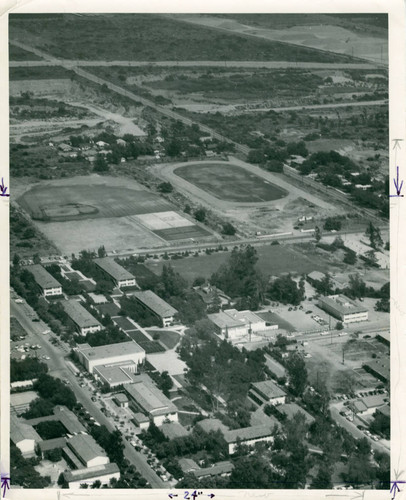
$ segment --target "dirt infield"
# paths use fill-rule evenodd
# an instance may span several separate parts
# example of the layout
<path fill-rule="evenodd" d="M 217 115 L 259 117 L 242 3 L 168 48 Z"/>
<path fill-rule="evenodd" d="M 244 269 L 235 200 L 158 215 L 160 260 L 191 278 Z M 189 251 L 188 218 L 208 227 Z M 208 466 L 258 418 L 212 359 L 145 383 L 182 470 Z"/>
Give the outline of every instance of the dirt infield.
<path fill-rule="evenodd" d="M 121 179 L 121 183 L 117 183 L 118 179 L 114 178 L 96 178 L 89 176 L 72 178 L 70 183 L 63 185 L 53 181 L 39 184 L 23 194 L 18 200 L 19 204 L 30 213 L 33 219 L 48 221 L 64 221 L 94 218 L 101 218 L 122 217 L 153 212 L 164 212 L 169 210 L 173 207 L 158 196 L 145 190 L 136 183 L 126 179 Z"/>
<path fill-rule="evenodd" d="M 235 202 L 263 202 L 276 200 L 288 195 L 287 191 L 266 180 L 251 173 L 239 166 L 233 164 L 219 163 L 203 163 L 199 164 L 192 164 L 180 167 L 175 169 L 174 173 L 191 183 L 202 189 L 223 200 Z"/>

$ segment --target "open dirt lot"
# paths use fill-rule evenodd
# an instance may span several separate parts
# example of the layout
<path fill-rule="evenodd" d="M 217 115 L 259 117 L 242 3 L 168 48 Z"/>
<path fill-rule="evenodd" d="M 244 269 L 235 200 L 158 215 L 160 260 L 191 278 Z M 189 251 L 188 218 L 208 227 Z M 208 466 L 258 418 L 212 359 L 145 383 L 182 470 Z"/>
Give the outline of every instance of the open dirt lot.
<path fill-rule="evenodd" d="M 173 164 L 161 164 L 150 167 L 152 173 L 165 181 L 169 181 L 180 191 L 194 201 L 206 206 L 223 218 L 228 218 L 242 234 L 252 235 L 259 231 L 263 234 L 273 234 L 281 232 L 292 231 L 297 222 L 297 218 L 304 214 L 315 217 L 320 216 L 336 215 L 345 211 L 341 208 L 310 193 L 298 187 L 291 185 L 288 179 L 281 174 L 271 173 L 230 156 L 230 162 L 193 162 Z M 278 199 L 260 196 L 264 201 L 242 192 L 244 184 L 246 189 L 261 185 L 261 192 L 271 189 L 278 189 L 280 193 L 288 193 Z M 225 176 L 234 175 L 234 171 L 238 174 L 244 169 L 241 179 L 242 183 L 228 183 L 225 193 L 220 190 L 226 185 L 226 179 L 221 179 L 219 168 L 224 168 Z M 187 167 L 187 176 L 193 171 L 196 180 L 202 179 L 204 186 L 177 175 L 180 168 Z M 207 169 L 210 165 L 215 166 L 217 173 L 217 179 L 213 178 L 211 172 L 205 180 L 203 174 L 199 174 L 199 168 Z"/>

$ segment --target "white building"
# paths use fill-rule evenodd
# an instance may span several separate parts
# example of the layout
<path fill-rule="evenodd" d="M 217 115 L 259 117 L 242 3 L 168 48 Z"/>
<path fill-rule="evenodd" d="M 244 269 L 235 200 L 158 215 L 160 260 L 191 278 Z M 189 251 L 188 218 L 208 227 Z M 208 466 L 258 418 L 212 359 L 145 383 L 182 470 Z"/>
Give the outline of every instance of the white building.
<path fill-rule="evenodd" d="M 35 444 L 43 440 L 41 438 L 31 425 L 25 424 L 23 421 L 12 414 L 10 414 L 10 438 L 13 443 L 20 449 L 21 453 L 25 456 L 30 456 L 35 454 Z"/>
<path fill-rule="evenodd" d="M 319 298 L 319 307 L 340 320 L 345 323 L 359 322 L 368 320 L 368 310 L 364 307 L 356 304 L 354 301 L 343 295 L 332 295 Z"/>
<path fill-rule="evenodd" d="M 143 374 L 142 376 L 139 376 L 140 380 L 125 386 L 124 389 L 130 398 L 135 404 L 137 409 L 149 417 L 150 421 L 153 421 L 155 425 L 160 426 L 166 421 L 174 422 L 178 422 L 178 409 L 154 384 L 148 376 Z"/>
<path fill-rule="evenodd" d="M 228 447 L 228 452 L 231 456 L 231 454 L 235 453 L 238 442 L 247 446 L 251 446 L 258 442 L 273 442 L 274 438 L 272 435 L 273 429 L 268 425 L 260 425 L 239 429 L 231 430 L 224 433 L 224 437 L 227 443 Z"/>
<path fill-rule="evenodd" d="M 252 383 L 248 394 L 250 399 L 257 405 L 270 404 L 275 406 L 281 404 L 285 404 L 286 400 L 286 392 L 280 388 L 280 387 L 270 380 Z"/>
<path fill-rule="evenodd" d="M 44 267 L 39 264 L 34 265 L 30 266 L 26 269 L 32 273 L 36 282 L 41 289 L 42 293 L 45 297 L 50 296 L 55 296 L 62 295 L 62 286 Z"/>
<path fill-rule="evenodd" d="M 67 440 L 67 446 L 85 467 L 92 467 L 107 464 L 109 463 L 109 459 L 105 452 L 89 434 L 78 434 Z"/>
<path fill-rule="evenodd" d="M 110 258 L 105 257 L 103 258 L 95 259 L 94 262 L 115 284 L 119 288 L 124 287 L 135 286 L 137 285 L 135 277 L 123 267 Z"/>
<path fill-rule="evenodd" d="M 93 347 L 88 344 L 82 344 L 77 347 L 77 353 L 80 361 L 90 373 L 94 372 L 95 367 L 103 365 L 104 366 L 111 365 L 117 363 L 122 363 L 128 361 L 128 367 L 139 365 L 145 361 L 145 350 L 141 348 L 138 344 L 132 341 L 120 343 Z"/>
<path fill-rule="evenodd" d="M 102 325 L 90 314 L 88 310 L 83 307 L 78 301 L 74 300 L 67 300 L 61 302 L 62 305 L 66 313 L 74 324 L 78 331 L 82 336 L 86 336 L 88 332 L 89 333 L 93 333 L 102 329 Z"/>
<path fill-rule="evenodd" d="M 234 341 L 248 340 L 250 334 L 254 334 L 258 332 L 263 332 L 272 329 L 277 329 L 279 325 L 266 325 L 266 321 L 254 313 L 248 310 L 240 311 L 233 309 L 228 309 L 217 313 L 209 314 L 208 317 L 214 325 L 217 334 L 233 342 Z"/>
<path fill-rule="evenodd" d="M 145 291 L 137 291 L 131 294 L 141 305 L 152 313 L 161 320 L 163 328 L 169 326 L 174 322 L 174 317 L 178 311 L 165 301 L 153 292 L 150 290 Z"/>
<path fill-rule="evenodd" d="M 77 469 L 79 470 L 66 471 L 63 473 L 65 481 L 67 482 L 70 489 L 79 489 L 82 484 L 87 484 L 90 486 L 96 481 L 100 481 L 102 485 L 109 485 L 111 478 L 120 479 L 120 471 L 116 463 L 109 463 L 107 464 L 94 466 L 89 468 Z"/>

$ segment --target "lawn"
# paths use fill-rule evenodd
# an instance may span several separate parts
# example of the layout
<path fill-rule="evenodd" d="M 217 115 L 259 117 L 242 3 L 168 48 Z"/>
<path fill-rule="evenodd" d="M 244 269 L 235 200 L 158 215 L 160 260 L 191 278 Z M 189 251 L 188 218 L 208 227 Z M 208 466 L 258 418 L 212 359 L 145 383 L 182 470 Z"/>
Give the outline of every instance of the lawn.
<path fill-rule="evenodd" d="M 180 336 L 177 332 L 168 330 L 162 330 L 150 329 L 152 330 L 147 330 L 150 335 L 153 336 L 157 333 L 159 334 L 159 341 L 163 344 L 169 349 L 173 349 L 177 344 L 179 340 Z"/>
<path fill-rule="evenodd" d="M 236 165 L 211 163 L 193 164 L 180 167 L 175 169 L 174 173 L 182 178 L 222 200 L 238 202 L 260 202 L 271 201 L 282 198 L 288 194 L 286 191 Z"/>
<path fill-rule="evenodd" d="M 115 318 L 113 321 L 124 331 L 133 330 L 137 329 L 137 328 L 128 318 L 120 316 L 120 317 Z"/>
<path fill-rule="evenodd" d="M 16 45 L 9 44 L 9 61 L 21 61 L 30 60 L 28 61 L 42 60 L 42 58 L 30 52 L 24 50 L 19 47 L 15 46 Z"/>
<path fill-rule="evenodd" d="M 305 254 L 302 250 L 301 245 L 265 245 L 261 247 L 256 247 L 258 258 L 257 268 L 263 276 L 267 276 L 272 275 L 276 276 L 284 273 L 301 274 L 306 274 L 314 270 L 324 272 L 331 271 L 331 264 L 318 255 Z M 229 259 L 230 252 L 219 252 L 209 255 L 201 254 L 197 257 L 190 257 L 178 260 L 171 260 L 172 267 L 186 279 L 191 284 L 196 277 L 203 277 L 207 279 L 223 264 Z M 159 276 L 166 261 L 147 260 L 145 266 Z"/>
<path fill-rule="evenodd" d="M 16 341 L 20 340 L 20 336 L 26 337 L 27 336 L 27 332 L 25 330 L 16 318 L 12 317 L 10 319 L 10 336 L 11 340 Z"/>

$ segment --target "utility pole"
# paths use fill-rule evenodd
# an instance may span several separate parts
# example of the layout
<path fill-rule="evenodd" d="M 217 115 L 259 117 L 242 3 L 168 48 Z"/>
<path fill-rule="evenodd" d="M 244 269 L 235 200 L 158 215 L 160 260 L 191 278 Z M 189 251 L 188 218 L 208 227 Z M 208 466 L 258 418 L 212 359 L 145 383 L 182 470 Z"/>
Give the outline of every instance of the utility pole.
<path fill-rule="evenodd" d="M 345 351 L 343 346 L 342 351 L 342 363 L 344 366 L 345 362 L 345 356 L 344 358 Z"/>

